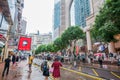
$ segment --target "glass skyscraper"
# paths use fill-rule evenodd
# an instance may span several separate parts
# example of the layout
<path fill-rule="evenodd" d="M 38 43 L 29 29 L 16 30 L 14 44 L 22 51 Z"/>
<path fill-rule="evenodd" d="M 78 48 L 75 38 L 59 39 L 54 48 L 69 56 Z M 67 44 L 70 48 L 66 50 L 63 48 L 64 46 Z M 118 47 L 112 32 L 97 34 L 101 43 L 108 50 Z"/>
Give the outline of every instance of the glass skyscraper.
<path fill-rule="evenodd" d="M 90 4 L 89 0 L 74 0 L 74 4 L 75 16 L 75 24 L 76 26 L 85 27 L 86 25 L 86 16 L 87 18 L 90 14 Z"/>
<path fill-rule="evenodd" d="M 54 5 L 54 29 L 58 28 L 59 26 L 60 28 L 60 9 L 61 3 L 60 5 L 60 0 L 57 0 Z"/>

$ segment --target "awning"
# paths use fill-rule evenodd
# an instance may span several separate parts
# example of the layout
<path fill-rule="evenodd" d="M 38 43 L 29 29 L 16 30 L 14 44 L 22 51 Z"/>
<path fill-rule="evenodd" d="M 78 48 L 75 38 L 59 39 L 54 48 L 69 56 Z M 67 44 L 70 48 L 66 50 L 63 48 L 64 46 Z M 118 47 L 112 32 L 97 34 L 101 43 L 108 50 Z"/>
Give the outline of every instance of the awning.
<path fill-rule="evenodd" d="M 0 43 L 0 47 L 2 47 L 6 44 L 5 43 L 4 44 L 1 40 Z"/>
<path fill-rule="evenodd" d="M 0 41 L 4 42 L 5 44 L 6 38 L 3 36 L 5 35 L 0 34 Z"/>

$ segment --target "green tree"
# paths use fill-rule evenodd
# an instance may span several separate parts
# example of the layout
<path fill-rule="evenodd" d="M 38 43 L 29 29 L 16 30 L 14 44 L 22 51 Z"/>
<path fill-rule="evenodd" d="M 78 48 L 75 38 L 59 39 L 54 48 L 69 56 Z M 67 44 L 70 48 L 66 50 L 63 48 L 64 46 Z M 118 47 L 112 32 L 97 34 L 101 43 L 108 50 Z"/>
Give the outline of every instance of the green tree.
<path fill-rule="evenodd" d="M 94 39 L 98 39 L 97 38 L 101 40 L 102 41 L 107 42 L 116 41 L 113 36 L 116 34 L 119 34 L 120 32 L 120 0 L 106 0 L 106 2 L 102 8 L 100 9 L 99 13 L 96 17 L 95 21 L 95 25 L 93 26 L 92 33 L 92 37 L 94 37 Z"/>
<path fill-rule="evenodd" d="M 38 54 L 42 52 L 46 52 L 47 50 L 47 46 L 45 45 L 41 45 L 35 50 L 35 54 Z"/>
<path fill-rule="evenodd" d="M 54 52 L 55 50 L 54 49 L 54 45 L 52 44 L 48 44 L 47 47 L 47 51 L 50 52 Z"/>
<path fill-rule="evenodd" d="M 64 41 L 71 44 L 69 45 L 72 46 L 72 42 L 74 41 L 74 44 L 75 44 L 77 43 L 75 42 L 79 39 L 84 39 L 85 38 L 85 34 L 82 29 L 79 28 L 81 27 L 76 26 L 72 26 L 70 27 L 66 30 L 65 31 L 62 35 L 62 39 L 66 40 Z M 76 46 L 74 45 L 74 47 Z"/>
<path fill-rule="evenodd" d="M 58 48 L 55 49 L 62 50 L 64 47 L 63 42 L 61 38 L 59 37 L 54 41 L 54 45 Z"/>

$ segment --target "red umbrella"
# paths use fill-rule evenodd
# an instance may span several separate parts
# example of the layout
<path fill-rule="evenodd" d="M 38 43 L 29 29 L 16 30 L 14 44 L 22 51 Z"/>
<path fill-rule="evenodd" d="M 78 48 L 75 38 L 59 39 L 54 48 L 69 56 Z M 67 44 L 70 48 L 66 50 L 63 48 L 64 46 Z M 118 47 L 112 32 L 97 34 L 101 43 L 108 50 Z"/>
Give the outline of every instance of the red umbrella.
<path fill-rule="evenodd" d="M 100 53 L 95 53 L 94 56 L 102 56 L 104 54 Z"/>

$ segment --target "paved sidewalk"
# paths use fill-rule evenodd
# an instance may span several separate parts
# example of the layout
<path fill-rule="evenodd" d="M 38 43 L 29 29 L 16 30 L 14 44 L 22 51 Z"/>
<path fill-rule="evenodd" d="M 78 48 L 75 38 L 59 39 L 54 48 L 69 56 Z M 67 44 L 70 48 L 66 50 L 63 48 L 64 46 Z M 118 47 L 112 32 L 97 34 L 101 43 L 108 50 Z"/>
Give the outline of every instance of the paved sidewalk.
<path fill-rule="evenodd" d="M 13 68 L 11 65 L 10 70 L 8 76 L 4 76 L 4 77 L 1 76 L 2 74 L 3 67 L 4 63 L 1 63 L 0 66 L 0 80 L 44 80 L 44 75 L 43 77 L 42 73 L 39 68 L 33 65 L 32 68 L 32 72 L 30 72 L 32 73 L 28 72 L 28 68 L 27 61 L 22 61 L 18 64 L 19 65 Z"/>
<path fill-rule="evenodd" d="M 117 66 L 117 64 L 115 65 L 116 64 L 111 64 L 103 63 L 103 68 L 100 68 L 100 64 L 99 66 L 98 62 L 97 62 L 93 64 L 85 63 L 79 62 L 81 63 L 77 64 L 77 67 L 81 67 L 79 66 L 83 67 L 87 67 L 100 69 L 109 71 L 120 72 L 120 66 Z M 66 66 L 69 66 L 74 67 L 72 66 L 74 65 L 70 64 L 64 62 L 62 63 Z"/>

